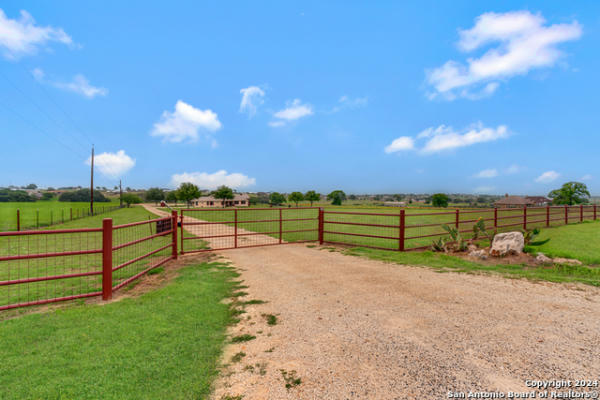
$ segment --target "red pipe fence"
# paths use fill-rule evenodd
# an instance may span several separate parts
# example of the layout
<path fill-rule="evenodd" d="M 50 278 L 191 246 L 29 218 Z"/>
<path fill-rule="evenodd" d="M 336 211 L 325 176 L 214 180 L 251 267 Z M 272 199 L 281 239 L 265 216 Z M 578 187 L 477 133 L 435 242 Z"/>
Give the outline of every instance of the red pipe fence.
<path fill-rule="evenodd" d="M 98 296 L 105 300 L 111 299 L 113 292 L 123 288 L 150 271 L 183 254 L 197 252 L 304 242 L 328 243 L 400 251 L 428 248 L 434 238 L 448 235 L 442 228 L 443 223 L 455 227 L 467 238 L 471 237 L 474 224 L 483 219 L 489 230 L 499 231 L 547 227 L 598 219 L 597 205 L 579 205 L 518 208 L 453 210 L 426 213 L 413 210 L 400 209 L 397 213 L 364 212 L 329 210 L 316 207 L 282 208 L 182 209 L 180 215 L 175 211 L 168 217 L 114 226 L 112 219 L 104 219 L 100 228 L 0 232 L 0 310 Z"/>

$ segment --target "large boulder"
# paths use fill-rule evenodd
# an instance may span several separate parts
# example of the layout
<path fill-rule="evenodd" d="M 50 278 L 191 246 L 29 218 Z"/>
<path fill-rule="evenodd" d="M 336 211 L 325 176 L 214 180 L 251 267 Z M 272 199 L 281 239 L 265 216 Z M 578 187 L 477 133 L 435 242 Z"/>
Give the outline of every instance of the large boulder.
<path fill-rule="evenodd" d="M 514 254 L 519 254 L 523 251 L 524 245 L 524 235 L 520 232 L 508 232 L 506 233 L 502 233 L 495 235 L 490 251 L 490 255 L 498 257 L 503 256 Z"/>

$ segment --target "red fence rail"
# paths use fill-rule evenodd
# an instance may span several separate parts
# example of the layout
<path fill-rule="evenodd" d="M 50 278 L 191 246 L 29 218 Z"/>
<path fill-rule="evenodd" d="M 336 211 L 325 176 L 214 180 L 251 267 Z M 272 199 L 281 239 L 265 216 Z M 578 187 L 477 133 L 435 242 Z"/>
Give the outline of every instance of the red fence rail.
<path fill-rule="evenodd" d="M 104 219 L 102 228 L 0 232 L 0 310 L 51 303 L 60 301 L 99 296 L 106 300 L 111 298 L 113 292 L 130 283 L 149 271 L 177 257 L 177 218 L 176 213 L 170 217 L 162 218 L 130 224 L 113 226 L 112 219 Z"/>

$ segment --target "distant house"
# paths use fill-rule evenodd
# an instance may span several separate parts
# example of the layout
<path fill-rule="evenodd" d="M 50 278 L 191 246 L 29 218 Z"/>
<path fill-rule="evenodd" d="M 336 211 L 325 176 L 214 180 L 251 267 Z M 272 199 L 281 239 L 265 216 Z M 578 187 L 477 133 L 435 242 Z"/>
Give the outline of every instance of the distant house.
<path fill-rule="evenodd" d="M 404 207 L 406 206 L 406 202 L 402 201 L 386 201 L 382 204 L 385 206 L 394 207 Z"/>
<path fill-rule="evenodd" d="M 526 197 L 518 196 L 509 196 L 507 193 L 504 197 L 496 201 L 495 204 L 496 207 L 506 207 L 519 208 L 529 206 L 533 206 L 537 204 L 533 201 Z"/>
<path fill-rule="evenodd" d="M 543 196 L 526 196 L 526 200 L 527 199 L 533 202 L 535 206 L 546 206 L 552 203 L 552 200 L 547 198 Z"/>
<path fill-rule="evenodd" d="M 224 200 L 220 199 L 217 199 L 212 196 L 203 196 L 199 198 L 192 200 L 192 205 L 196 207 L 204 207 L 202 208 L 211 207 L 249 207 L 249 194 L 235 194 L 233 199 Z"/>

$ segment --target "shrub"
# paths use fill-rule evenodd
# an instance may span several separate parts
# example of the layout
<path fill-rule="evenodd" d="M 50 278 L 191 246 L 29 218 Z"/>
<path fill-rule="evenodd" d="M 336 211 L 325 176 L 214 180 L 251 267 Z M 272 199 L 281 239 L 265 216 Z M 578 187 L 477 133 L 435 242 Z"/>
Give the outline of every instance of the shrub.
<path fill-rule="evenodd" d="M 58 200 L 62 202 L 90 202 L 90 189 L 86 188 L 68 192 L 65 192 L 60 195 Z M 110 202 L 110 199 L 106 198 L 101 192 L 95 190 L 93 197 L 94 202 Z"/>

